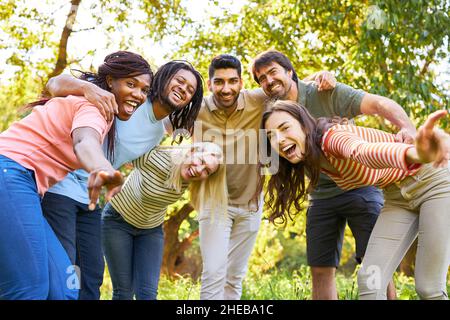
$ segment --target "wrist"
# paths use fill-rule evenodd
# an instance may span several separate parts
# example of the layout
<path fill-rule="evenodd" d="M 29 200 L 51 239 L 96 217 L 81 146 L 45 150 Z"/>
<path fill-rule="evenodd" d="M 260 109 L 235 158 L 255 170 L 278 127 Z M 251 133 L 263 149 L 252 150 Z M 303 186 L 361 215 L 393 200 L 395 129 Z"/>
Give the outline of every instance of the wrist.
<path fill-rule="evenodd" d="M 401 130 L 403 130 L 410 133 L 415 135 L 417 132 L 417 130 L 415 126 L 410 123 L 408 123 L 401 127 Z"/>
<path fill-rule="evenodd" d="M 90 91 L 91 86 L 96 86 L 88 81 L 82 80 L 79 81 L 81 81 L 80 84 L 81 94 L 86 97 L 86 94 L 91 91 L 91 89 Z"/>
<path fill-rule="evenodd" d="M 104 171 L 111 174 L 112 172 L 113 174 L 116 170 L 109 164 L 107 165 L 100 165 L 93 168 L 90 172 L 97 172 Z"/>
<path fill-rule="evenodd" d="M 409 147 L 406 153 L 406 162 L 409 164 L 418 164 L 423 162 L 421 160 L 420 162 L 419 154 L 418 156 L 417 149 L 414 147 Z"/>

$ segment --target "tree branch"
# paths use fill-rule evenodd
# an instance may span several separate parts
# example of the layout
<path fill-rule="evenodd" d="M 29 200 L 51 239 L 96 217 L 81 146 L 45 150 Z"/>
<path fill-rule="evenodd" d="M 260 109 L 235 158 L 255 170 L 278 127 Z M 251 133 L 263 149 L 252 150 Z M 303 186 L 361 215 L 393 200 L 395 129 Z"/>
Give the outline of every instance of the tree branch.
<path fill-rule="evenodd" d="M 424 76 L 425 74 L 428 70 L 430 64 L 434 61 L 434 57 L 436 52 L 436 47 L 433 47 L 433 48 L 429 53 L 426 60 L 425 59 L 425 63 L 420 72 L 420 76 Z"/>
<path fill-rule="evenodd" d="M 79 5 L 81 2 L 81 0 L 71 0 L 71 6 L 70 11 L 66 19 L 66 23 L 64 27 L 60 38 L 57 61 L 55 67 L 48 77 L 49 78 L 53 77 L 60 74 L 64 70 L 67 65 L 67 46 L 68 40 L 72 32 L 72 28 L 76 20 L 77 13 Z"/>
<path fill-rule="evenodd" d="M 95 30 L 96 27 L 89 27 L 91 28 L 87 28 L 76 30 L 72 30 L 72 33 L 82 32 L 91 30 Z"/>
<path fill-rule="evenodd" d="M 69 61 L 68 62 L 69 65 L 75 63 L 79 63 L 81 61 L 86 57 L 91 54 L 96 54 L 94 53 L 98 50 L 96 49 L 94 49 L 93 52 L 88 52 L 80 58 L 76 59 L 73 59 Z M 132 169 L 132 165 L 130 162 L 129 165 L 131 165 L 130 169 L 131 167 Z"/>

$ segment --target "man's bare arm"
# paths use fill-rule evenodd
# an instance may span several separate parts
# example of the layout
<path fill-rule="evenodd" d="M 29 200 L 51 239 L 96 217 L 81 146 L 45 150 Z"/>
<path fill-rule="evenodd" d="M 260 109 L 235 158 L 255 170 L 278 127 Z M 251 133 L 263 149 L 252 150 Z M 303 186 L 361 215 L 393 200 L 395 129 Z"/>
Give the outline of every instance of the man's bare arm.
<path fill-rule="evenodd" d="M 87 81 L 79 79 L 69 75 L 62 74 L 57 76 L 50 78 L 46 86 L 46 90 L 54 97 L 64 97 L 69 95 L 84 96 L 89 101 L 96 106 L 105 118 L 109 121 L 114 117 L 114 114 L 118 112 L 118 107 L 113 93 L 102 89 L 96 85 Z"/>
<path fill-rule="evenodd" d="M 394 101 L 388 98 L 374 94 L 366 93 L 363 98 L 361 104 L 361 113 L 368 115 L 378 115 L 389 121 L 400 129 L 397 135 L 397 140 L 406 143 L 413 143 L 416 133 L 416 129 L 403 108 Z"/>

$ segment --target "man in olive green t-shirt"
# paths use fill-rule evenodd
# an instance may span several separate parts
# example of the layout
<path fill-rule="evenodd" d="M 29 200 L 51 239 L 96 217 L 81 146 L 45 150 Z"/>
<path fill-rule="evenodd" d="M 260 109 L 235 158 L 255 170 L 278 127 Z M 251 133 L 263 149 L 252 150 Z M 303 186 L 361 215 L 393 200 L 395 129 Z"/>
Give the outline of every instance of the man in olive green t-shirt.
<path fill-rule="evenodd" d="M 356 257 L 359 263 L 363 257 L 370 235 L 383 204 L 382 193 L 374 187 L 368 187 L 347 191 L 338 188 L 328 176 L 321 174 L 317 188 L 310 196 L 310 203 L 307 214 L 307 254 L 308 264 L 311 268 L 313 288 L 313 299 L 338 299 L 335 281 L 335 270 L 339 266 L 340 254 L 346 222 L 348 222 L 356 241 Z M 252 67 L 253 77 L 267 95 L 274 99 L 293 100 L 306 107 L 314 117 L 328 117 L 339 116 L 351 119 L 360 114 L 372 115 L 376 114 L 383 117 L 401 129 L 396 137 L 401 141 L 411 143 L 416 131 L 414 126 L 403 109 L 395 102 L 387 98 L 357 90 L 339 82 L 334 89 L 329 91 L 320 91 L 315 84 L 309 84 L 299 80 L 291 62 L 284 54 L 275 50 L 268 50 L 258 55 L 254 60 Z M 396 294 L 392 281 L 388 289 L 388 297 L 394 299 Z"/>

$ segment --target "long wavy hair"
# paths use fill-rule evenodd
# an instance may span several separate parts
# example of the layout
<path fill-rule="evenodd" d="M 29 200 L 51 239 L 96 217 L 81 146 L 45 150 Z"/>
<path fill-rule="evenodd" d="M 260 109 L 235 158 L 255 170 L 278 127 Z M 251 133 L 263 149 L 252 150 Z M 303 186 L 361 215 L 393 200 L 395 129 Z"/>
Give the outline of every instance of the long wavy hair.
<path fill-rule="evenodd" d="M 149 97 L 152 102 L 156 100 L 162 101 L 162 98 L 165 93 L 167 86 L 178 71 L 183 69 L 191 72 L 195 77 L 197 81 L 197 86 L 194 94 L 190 102 L 183 109 L 172 112 L 169 116 L 169 119 L 174 130 L 181 129 L 186 129 L 192 136 L 195 121 L 198 115 L 203 99 L 203 78 L 199 72 L 188 62 L 184 60 L 173 60 L 160 67 L 156 73 L 154 78 Z M 183 136 L 180 136 L 180 143 L 183 139 Z"/>
<path fill-rule="evenodd" d="M 97 73 L 81 71 L 76 69 L 71 70 L 80 73 L 78 77 L 79 79 L 91 82 L 104 90 L 111 92 L 106 80 L 108 75 L 114 79 L 126 78 L 146 74 L 150 75 L 150 85 L 153 80 L 153 73 L 150 65 L 141 55 L 127 51 L 117 51 L 106 56 L 103 63 L 99 67 Z M 107 136 L 107 157 L 112 163 L 114 160 L 115 128 L 115 118 Z M 51 98 L 48 98 L 27 104 L 26 109 L 34 108 L 32 107 L 45 104 Z"/>
<path fill-rule="evenodd" d="M 311 192 L 317 185 L 320 173 L 320 161 L 322 153 L 321 146 L 321 140 L 324 132 L 334 125 L 331 119 L 325 118 L 316 119 L 312 117 L 306 108 L 293 101 L 285 100 L 278 100 L 269 104 L 263 114 L 261 125 L 261 129 L 266 129 L 266 123 L 269 117 L 274 113 L 279 112 L 283 112 L 287 113 L 293 117 L 300 123 L 301 127 L 305 134 L 305 159 L 294 165 L 284 158 L 280 157 L 279 162 L 279 168 L 277 172 L 271 176 L 267 183 L 267 191 L 268 201 L 266 201 L 269 207 L 270 212 L 269 220 L 275 224 L 278 217 L 283 225 L 287 221 L 287 217 L 293 219 L 290 209 L 294 206 L 295 210 L 294 215 L 301 211 L 301 205 L 307 194 Z M 265 176 L 260 174 L 259 178 L 257 194 L 260 194 L 265 184 Z M 266 134 L 267 155 L 272 155 L 275 151 L 271 146 L 268 138 Z M 306 174 L 310 180 L 307 186 L 305 179 Z M 260 163 L 258 173 L 265 167 Z"/>
<path fill-rule="evenodd" d="M 182 165 L 190 152 L 201 152 L 205 154 L 211 154 L 217 157 L 219 161 L 218 169 L 206 179 L 198 181 L 192 181 L 189 186 L 191 202 L 195 209 L 200 212 L 207 208 L 211 210 L 212 214 L 218 212 L 225 216 L 227 211 L 228 201 L 228 190 L 226 180 L 226 167 L 222 150 L 217 144 L 209 142 L 199 142 L 186 147 L 179 146 L 165 147 L 176 151 L 172 154 L 173 164 L 167 184 L 179 192 L 181 190 L 182 182 L 181 171 Z"/>

